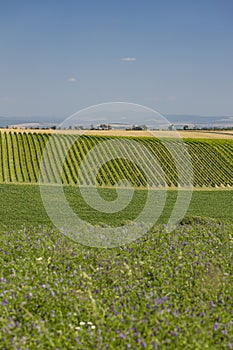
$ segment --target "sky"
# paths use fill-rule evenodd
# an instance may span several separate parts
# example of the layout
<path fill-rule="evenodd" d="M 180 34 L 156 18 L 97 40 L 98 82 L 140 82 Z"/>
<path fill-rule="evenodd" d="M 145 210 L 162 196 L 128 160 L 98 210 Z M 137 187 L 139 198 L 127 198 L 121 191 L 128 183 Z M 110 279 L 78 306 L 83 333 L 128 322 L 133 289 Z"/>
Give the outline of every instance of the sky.
<path fill-rule="evenodd" d="M 227 0 L 117 0 L 91 0 L 45 0 L 10 0 L 4 1 L 0 0 L 0 116 L 13 117 L 34 116 L 45 116 L 52 119 L 65 118 L 83 108 L 96 104 L 114 101 L 137 103 L 154 109 L 163 114 L 233 115 L 233 0 Z"/>

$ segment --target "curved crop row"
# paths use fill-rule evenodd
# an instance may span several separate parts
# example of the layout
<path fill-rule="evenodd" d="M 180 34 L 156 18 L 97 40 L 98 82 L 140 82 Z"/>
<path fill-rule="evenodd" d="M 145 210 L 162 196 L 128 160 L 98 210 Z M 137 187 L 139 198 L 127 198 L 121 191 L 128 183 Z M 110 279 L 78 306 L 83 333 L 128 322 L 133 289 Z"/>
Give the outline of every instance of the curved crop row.
<path fill-rule="evenodd" d="M 183 152 L 180 139 L 172 139 L 160 140 L 153 138 L 127 138 L 121 143 L 122 137 L 87 136 L 61 135 L 54 135 L 49 144 L 48 157 L 41 158 L 50 134 L 32 133 L 0 132 L 0 182 L 12 183 L 37 183 L 39 179 L 43 182 L 48 183 L 78 184 L 85 185 L 114 186 L 121 180 L 125 179 L 137 187 L 152 186 L 165 186 L 165 181 L 168 186 L 188 185 L 188 166 L 190 158 L 193 170 L 193 186 L 205 186 L 209 187 L 224 186 L 233 186 L 233 140 L 208 140 L 186 139 L 185 144 L 189 153 Z M 84 169 L 80 170 L 80 165 L 86 156 Z M 101 163 L 96 177 L 93 170 Z M 40 164 L 43 158 L 43 171 L 40 175 Z M 105 143 L 104 141 L 116 139 L 116 143 Z M 153 158 L 157 158 L 157 164 L 153 163 Z"/>

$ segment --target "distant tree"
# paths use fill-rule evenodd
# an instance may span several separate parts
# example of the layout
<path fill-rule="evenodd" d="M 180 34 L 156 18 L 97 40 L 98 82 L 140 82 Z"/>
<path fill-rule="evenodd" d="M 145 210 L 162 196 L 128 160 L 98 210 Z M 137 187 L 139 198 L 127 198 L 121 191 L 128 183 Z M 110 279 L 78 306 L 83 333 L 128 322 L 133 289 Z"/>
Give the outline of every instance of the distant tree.
<path fill-rule="evenodd" d="M 174 124 L 170 124 L 172 125 L 169 125 L 168 130 L 171 130 L 169 131 L 174 130 Z"/>
<path fill-rule="evenodd" d="M 105 124 L 100 124 L 100 129 L 102 130 L 106 130 L 107 129 L 107 125 Z"/>
<path fill-rule="evenodd" d="M 143 130 L 142 126 L 138 125 L 133 125 L 132 130 Z"/>
<path fill-rule="evenodd" d="M 189 128 L 189 126 L 188 125 L 184 125 L 183 130 L 188 130 Z"/>

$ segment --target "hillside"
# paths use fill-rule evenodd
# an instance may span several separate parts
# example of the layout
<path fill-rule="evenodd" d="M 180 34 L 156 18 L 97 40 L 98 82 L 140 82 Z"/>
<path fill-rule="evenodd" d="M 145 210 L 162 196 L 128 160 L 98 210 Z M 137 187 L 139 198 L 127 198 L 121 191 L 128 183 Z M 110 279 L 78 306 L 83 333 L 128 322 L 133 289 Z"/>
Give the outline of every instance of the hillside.
<path fill-rule="evenodd" d="M 147 185 L 146 177 L 143 169 L 131 162 L 130 157 L 138 151 L 126 143 L 123 157 L 111 160 L 102 166 L 97 175 L 97 179 L 92 179 L 90 174 L 97 158 L 101 158 L 105 154 L 116 158 L 117 151 L 106 145 L 102 141 L 116 140 L 116 138 L 104 136 L 80 136 L 75 140 L 76 135 L 54 135 L 51 149 L 51 156 L 47 161 L 42 179 L 43 182 L 54 184 L 59 182 L 59 172 L 58 165 L 65 159 L 61 176 L 63 184 L 76 185 L 78 176 L 79 167 L 84 157 L 94 146 L 98 145 L 97 151 L 90 157 L 88 165 L 79 183 L 82 185 L 115 186 L 120 179 L 124 178 L 130 181 L 135 187 L 143 187 Z M 37 183 L 39 178 L 39 170 L 42 153 L 50 135 L 46 133 L 2 132 L 0 136 L 0 183 Z M 233 187 L 233 140 L 191 139 L 185 139 L 185 144 L 190 154 L 193 168 L 193 184 L 197 187 Z M 168 147 L 177 153 L 178 162 L 183 162 L 183 169 L 185 173 L 185 161 L 179 153 L 180 141 L 176 139 L 166 139 L 166 144 L 155 138 L 147 138 L 143 137 L 137 138 L 132 137 L 131 140 L 141 145 L 142 151 L 146 148 L 148 152 L 157 158 L 163 172 L 162 176 L 158 170 L 150 171 L 150 155 L 145 154 L 145 162 L 148 166 L 148 172 L 150 176 L 149 185 L 153 187 L 164 186 L 164 179 L 169 187 L 186 184 L 179 181 L 175 162 Z M 74 142 L 66 157 L 64 151 Z M 125 153 L 129 160 L 123 160 Z M 142 153 L 137 156 L 143 157 Z"/>

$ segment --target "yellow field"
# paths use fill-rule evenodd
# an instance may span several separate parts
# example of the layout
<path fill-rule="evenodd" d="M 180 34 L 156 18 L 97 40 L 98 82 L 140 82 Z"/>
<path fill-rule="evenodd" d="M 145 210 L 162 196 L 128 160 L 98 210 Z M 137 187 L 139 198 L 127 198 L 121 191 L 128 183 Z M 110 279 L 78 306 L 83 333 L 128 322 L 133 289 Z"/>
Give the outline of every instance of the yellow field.
<path fill-rule="evenodd" d="M 173 131 L 142 131 L 110 130 L 87 130 L 83 131 L 79 130 L 56 130 L 48 129 L 50 130 L 38 129 L 23 129 L 17 128 L 19 129 L 9 128 L 2 128 L 0 132 L 21 132 L 30 133 L 28 132 L 38 133 L 75 134 L 95 135 L 108 136 L 127 136 L 136 137 L 134 136 L 143 137 L 159 137 L 157 138 L 165 137 L 172 138 L 178 135 L 182 138 L 194 138 L 217 139 L 233 139 L 233 130 L 215 131 L 198 130 L 198 131 L 193 130 L 189 130 L 183 131 L 183 130 L 175 132 Z"/>

